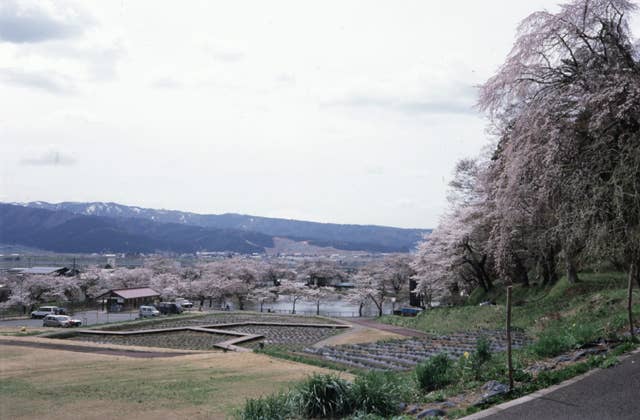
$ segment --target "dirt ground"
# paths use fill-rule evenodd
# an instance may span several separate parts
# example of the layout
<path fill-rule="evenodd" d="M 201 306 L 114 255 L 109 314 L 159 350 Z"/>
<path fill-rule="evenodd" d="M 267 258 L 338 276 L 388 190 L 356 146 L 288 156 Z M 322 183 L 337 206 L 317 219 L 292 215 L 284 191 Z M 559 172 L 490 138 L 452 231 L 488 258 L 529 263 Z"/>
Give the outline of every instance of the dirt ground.
<path fill-rule="evenodd" d="M 314 372 L 329 372 L 324 369 L 268 357 L 260 354 L 231 352 L 199 353 L 184 356 L 152 358 L 146 359 L 71 351 L 0 345 L 0 419 L 99 419 L 134 416 L 138 419 L 228 418 L 236 407 L 240 406 L 247 397 L 255 397 L 276 392 Z M 49 341 L 64 341 L 12 336 L 0 338 L 0 340 Z"/>

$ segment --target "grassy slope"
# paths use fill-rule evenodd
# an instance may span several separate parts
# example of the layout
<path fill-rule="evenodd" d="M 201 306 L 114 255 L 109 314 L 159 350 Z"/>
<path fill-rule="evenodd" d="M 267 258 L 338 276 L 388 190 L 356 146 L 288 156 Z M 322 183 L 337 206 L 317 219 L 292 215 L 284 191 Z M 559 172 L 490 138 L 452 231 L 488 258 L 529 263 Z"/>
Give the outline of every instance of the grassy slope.
<path fill-rule="evenodd" d="M 626 280 L 624 275 L 619 273 L 581 274 L 581 282 L 572 286 L 563 278 L 552 287 L 546 289 L 534 287 L 525 288 L 518 285 L 514 286 L 513 297 L 513 326 L 522 329 L 532 336 L 537 337 L 544 332 L 563 329 L 568 330 L 580 330 L 579 334 L 605 337 L 610 334 L 624 329 L 626 321 Z M 504 290 L 500 290 L 488 295 L 475 292 L 465 306 L 429 310 L 415 318 L 404 318 L 393 316 L 382 317 L 382 321 L 389 323 L 437 333 L 448 333 L 457 331 L 504 328 L 505 316 L 505 299 Z M 636 290 L 634 294 L 634 315 L 640 315 L 640 293 Z M 497 304 L 496 306 L 478 306 L 477 302 L 492 298 Z"/>

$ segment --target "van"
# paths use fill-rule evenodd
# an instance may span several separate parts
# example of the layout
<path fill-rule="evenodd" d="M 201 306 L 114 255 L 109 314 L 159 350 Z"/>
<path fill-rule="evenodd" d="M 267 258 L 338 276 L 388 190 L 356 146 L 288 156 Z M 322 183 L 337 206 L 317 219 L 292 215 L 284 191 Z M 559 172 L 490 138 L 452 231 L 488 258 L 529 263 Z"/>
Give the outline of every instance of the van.
<path fill-rule="evenodd" d="M 183 309 L 180 304 L 171 302 L 162 302 L 156 305 L 156 306 L 158 310 L 159 310 L 161 314 L 179 314 L 183 312 Z"/>
<path fill-rule="evenodd" d="M 139 317 L 142 318 L 151 317 L 155 317 L 160 315 L 160 311 L 159 311 L 153 306 L 140 306 L 139 311 Z"/>

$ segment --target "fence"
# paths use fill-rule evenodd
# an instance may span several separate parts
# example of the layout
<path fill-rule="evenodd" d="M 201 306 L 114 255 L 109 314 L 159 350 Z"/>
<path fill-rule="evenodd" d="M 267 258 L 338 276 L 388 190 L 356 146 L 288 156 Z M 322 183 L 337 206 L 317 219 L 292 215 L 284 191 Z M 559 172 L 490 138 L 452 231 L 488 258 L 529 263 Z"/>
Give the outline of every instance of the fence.
<path fill-rule="evenodd" d="M 295 315 L 313 316 L 317 315 L 331 317 L 341 317 L 348 318 L 353 317 L 353 318 L 361 316 L 357 311 L 322 311 L 322 310 L 318 312 L 314 310 L 296 310 Z M 267 309 L 262 312 L 268 313 L 285 314 L 289 315 L 295 313 L 291 310 L 275 309 Z M 363 316 L 367 316 L 367 314 L 363 313 Z"/>

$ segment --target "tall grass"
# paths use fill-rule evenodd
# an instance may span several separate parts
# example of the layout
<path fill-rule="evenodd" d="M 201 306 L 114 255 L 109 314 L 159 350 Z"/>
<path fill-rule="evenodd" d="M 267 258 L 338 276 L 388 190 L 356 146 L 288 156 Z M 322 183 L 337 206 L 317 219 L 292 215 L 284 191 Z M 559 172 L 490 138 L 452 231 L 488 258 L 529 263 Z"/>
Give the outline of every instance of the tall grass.
<path fill-rule="evenodd" d="M 292 417 L 293 411 L 293 407 L 289 393 L 280 393 L 256 399 L 248 399 L 245 403 L 244 407 L 238 412 L 236 417 L 241 420 L 284 420 Z"/>
<path fill-rule="evenodd" d="M 400 407 L 399 402 L 404 400 L 410 393 L 409 385 L 407 381 L 395 374 L 388 372 L 379 372 L 373 371 L 357 377 L 352 388 L 352 399 L 359 412 L 363 414 L 373 414 L 383 416 L 388 416 L 396 414 L 400 411 Z"/>
<path fill-rule="evenodd" d="M 415 370 L 416 380 L 420 388 L 428 392 L 442 388 L 455 381 L 455 371 L 453 363 L 446 354 L 442 353 L 418 364 Z"/>
<path fill-rule="evenodd" d="M 300 410 L 303 415 L 307 418 L 327 417 L 331 418 L 343 416 L 351 413 L 354 407 L 351 390 L 351 384 L 347 381 L 335 375 L 319 375 L 315 374 L 296 386 L 294 400 L 296 405 Z"/>

